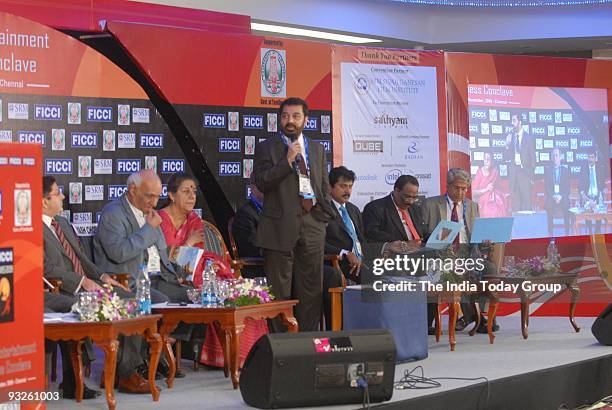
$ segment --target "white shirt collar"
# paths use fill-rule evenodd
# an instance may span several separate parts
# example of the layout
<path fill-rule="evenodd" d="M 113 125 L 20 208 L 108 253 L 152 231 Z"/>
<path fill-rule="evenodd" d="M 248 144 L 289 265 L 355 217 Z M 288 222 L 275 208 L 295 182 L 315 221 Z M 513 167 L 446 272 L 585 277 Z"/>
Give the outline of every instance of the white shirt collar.
<path fill-rule="evenodd" d="M 132 211 L 137 218 L 144 218 L 144 214 L 141 210 L 137 208 L 134 205 L 133 206 L 129 200 L 130 199 L 126 197 L 126 199 Z"/>
<path fill-rule="evenodd" d="M 45 214 L 42 214 L 42 219 L 44 224 L 51 229 L 52 229 L 51 225 L 53 218 Z"/>
<path fill-rule="evenodd" d="M 340 212 L 340 209 L 343 205 L 338 202 L 334 199 L 332 197 L 332 201 L 334 205 L 335 205 L 339 212 Z"/>

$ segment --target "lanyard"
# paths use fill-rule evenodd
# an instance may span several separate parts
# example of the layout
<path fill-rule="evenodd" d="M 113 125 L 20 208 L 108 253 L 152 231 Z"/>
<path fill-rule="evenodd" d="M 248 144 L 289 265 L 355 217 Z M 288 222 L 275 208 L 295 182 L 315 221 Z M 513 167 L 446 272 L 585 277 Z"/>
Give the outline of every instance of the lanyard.
<path fill-rule="evenodd" d="M 252 195 L 248 198 L 255 207 L 258 214 L 260 214 L 262 210 L 262 204 L 259 203 L 256 199 L 252 197 Z"/>
<path fill-rule="evenodd" d="M 306 158 L 303 160 L 305 160 L 305 164 L 308 174 L 309 176 L 310 174 L 310 170 L 308 158 L 309 156 L 309 150 L 308 141 L 305 136 L 304 138 L 303 136 L 304 144 L 304 149 Z M 280 133 L 280 137 L 284 144 L 288 147 L 287 137 Z M 298 163 L 294 162 L 294 163 L 294 168 L 296 168 Z M 299 175 L 299 171 L 298 169 L 298 173 Z"/>
<path fill-rule="evenodd" d="M 463 224 L 467 235 L 468 230 L 466 216 L 466 203 L 465 198 L 462 203 Z M 447 193 L 446 195 L 446 199 L 450 209 L 452 213 L 453 204 L 450 200 L 450 199 Z"/>

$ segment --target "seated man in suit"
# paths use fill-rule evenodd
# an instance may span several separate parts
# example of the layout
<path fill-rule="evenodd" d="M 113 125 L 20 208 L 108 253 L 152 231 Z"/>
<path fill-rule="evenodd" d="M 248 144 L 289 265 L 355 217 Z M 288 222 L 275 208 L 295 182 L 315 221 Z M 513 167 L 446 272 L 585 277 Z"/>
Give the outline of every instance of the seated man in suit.
<path fill-rule="evenodd" d="M 113 287 L 115 292 L 122 298 L 129 298 L 134 297 L 130 292 L 91 262 L 81 248 L 80 243 L 68 221 L 59 215 L 63 209 L 63 197 L 53 176 L 44 176 L 43 181 L 42 215 L 43 223 L 44 255 L 44 278 L 59 279 L 63 282 L 60 288 L 61 294 L 73 298 L 80 290 L 91 291 L 99 288 L 104 284 Z M 117 363 L 117 373 L 119 387 L 122 392 L 141 394 L 150 392 L 149 384 L 135 369 L 144 363 L 139 354 L 141 339 L 133 336 L 120 338 L 122 347 L 119 353 Z M 75 393 L 70 390 L 70 383 L 64 386 L 64 396 L 69 397 Z M 45 296 L 51 304 L 51 299 L 58 300 L 57 296 Z M 93 351 L 89 354 L 93 359 Z M 74 382 L 71 389 L 74 390 Z"/>
<path fill-rule="evenodd" d="M 597 205 L 600 201 L 604 203 L 608 199 L 605 191 L 607 177 L 609 179 L 609 172 L 605 166 L 600 166 L 598 163 L 597 151 L 589 152 L 587 164 L 582 165 L 579 183 L 579 188 L 583 207 L 591 212 Z M 586 225 L 590 234 L 593 234 L 592 224 L 592 220 L 587 220 Z M 601 232 L 600 222 L 595 221 L 596 228 L 594 232 L 599 233 Z M 605 222 L 601 219 L 602 226 Z"/>
<path fill-rule="evenodd" d="M 122 197 L 104 206 L 100 218 L 96 235 L 94 239 L 94 258 L 98 266 L 106 272 L 131 274 L 130 283 L 132 287 L 139 272 L 140 265 L 145 264 L 151 281 L 151 293 L 152 303 L 168 302 L 189 302 L 186 291 L 190 287 L 180 284 L 187 277 L 184 271 L 170 262 L 167 251 L 167 246 L 160 225 L 162 220 L 155 209 L 162 191 L 161 179 L 151 170 L 143 170 L 129 176 L 127 183 L 127 191 Z"/>
<path fill-rule="evenodd" d="M 235 214 L 232 227 L 232 232 L 236 245 L 238 251 L 238 255 L 242 258 L 257 257 L 262 257 L 261 249 L 255 245 L 255 238 L 263 205 L 264 195 L 252 182 L 249 186 L 251 191 L 248 202 L 238 209 Z M 243 277 L 250 278 L 261 277 L 265 276 L 262 266 L 246 266 L 241 272 Z"/>
<path fill-rule="evenodd" d="M 559 148 L 554 148 L 552 152 L 553 165 L 547 168 L 544 176 L 545 192 L 545 208 L 547 213 L 548 231 L 550 236 L 554 236 L 553 227 L 553 220 L 555 212 L 561 211 L 564 221 L 565 235 L 569 235 L 570 219 L 570 199 L 569 201 L 570 188 L 569 184 L 570 180 L 570 173 L 567 167 L 561 165 L 561 154 Z"/>
<path fill-rule="evenodd" d="M 453 221 L 461 224 L 461 229 L 455 240 L 454 244 L 465 244 L 461 249 L 469 254 L 472 249 L 469 244 L 474 221 L 479 215 L 478 205 L 465 196 L 471 182 L 471 175 L 461 168 L 451 168 L 447 174 L 447 193 L 443 195 L 427 198 L 422 207 L 422 218 L 427 236 L 431 234 L 441 220 Z M 476 313 L 470 303 L 461 303 L 463 317 L 457 321 L 456 330 L 462 330 L 476 319 Z M 428 317 L 431 333 L 431 327 L 437 307 L 435 304 L 429 304 Z M 482 316 L 478 330 L 479 333 L 487 333 L 486 320 Z M 494 331 L 499 330 L 498 326 L 494 325 Z M 465 257 L 471 256 L 466 254 Z"/>

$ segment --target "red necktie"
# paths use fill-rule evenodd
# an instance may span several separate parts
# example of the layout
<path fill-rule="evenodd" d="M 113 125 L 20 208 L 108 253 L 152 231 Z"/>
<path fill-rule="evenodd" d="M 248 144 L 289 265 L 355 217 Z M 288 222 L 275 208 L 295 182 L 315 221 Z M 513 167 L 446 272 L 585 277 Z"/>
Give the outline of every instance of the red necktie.
<path fill-rule="evenodd" d="M 297 162 L 300 174 L 308 176 L 309 175 L 306 166 L 305 162 L 301 154 L 298 154 L 299 158 L 299 160 L 296 156 L 296 162 Z M 313 205 L 313 200 L 310 198 L 303 198 L 302 196 L 302 206 L 303 210 L 307 213 L 312 209 Z"/>
<path fill-rule="evenodd" d="M 400 212 L 402 216 L 402 218 L 404 222 L 411 234 L 413 238 L 413 240 L 419 240 L 421 239 L 417 231 L 407 210 L 400 209 Z"/>
<path fill-rule="evenodd" d="M 66 238 L 61 228 L 54 218 L 51 222 L 51 225 L 55 232 L 61 245 L 64 248 L 65 252 L 72 263 L 74 271 L 81 276 L 85 276 L 83 268 L 80 262 L 71 245 Z"/>
<path fill-rule="evenodd" d="M 453 206 L 451 216 L 451 221 L 454 222 L 459 222 L 459 220 L 457 210 L 457 205 L 459 205 L 455 202 L 453 202 Z M 460 232 L 455 238 L 453 242 L 453 244 L 459 244 L 460 242 Z"/>

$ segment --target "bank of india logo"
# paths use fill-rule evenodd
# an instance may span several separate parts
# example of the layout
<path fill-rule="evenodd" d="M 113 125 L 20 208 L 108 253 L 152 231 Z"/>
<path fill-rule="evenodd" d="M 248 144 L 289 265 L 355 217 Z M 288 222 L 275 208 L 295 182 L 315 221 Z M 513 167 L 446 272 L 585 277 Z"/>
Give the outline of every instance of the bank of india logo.
<path fill-rule="evenodd" d="M 261 49 L 261 95 L 267 97 L 271 97 L 286 98 L 286 75 L 285 50 L 268 49 Z"/>
<path fill-rule="evenodd" d="M 354 86 L 357 92 L 361 94 L 366 94 L 369 87 L 369 82 L 367 76 L 363 74 L 360 74 L 355 77 L 354 84 Z"/>

